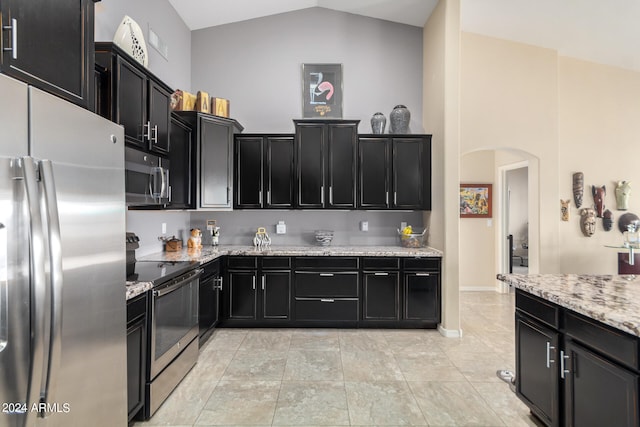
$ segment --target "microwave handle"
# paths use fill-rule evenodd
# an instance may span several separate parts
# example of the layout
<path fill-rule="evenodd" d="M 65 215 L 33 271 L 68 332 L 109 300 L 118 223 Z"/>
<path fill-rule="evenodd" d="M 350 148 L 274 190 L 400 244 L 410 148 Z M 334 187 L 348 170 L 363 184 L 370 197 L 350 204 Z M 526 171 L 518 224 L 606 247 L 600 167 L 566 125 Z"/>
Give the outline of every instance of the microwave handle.
<path fill-rule="evenodd" d="M 149 176 L 149 189 L 151 197 L 155 200 L 158 194 L 157 198 L 160 199 L 166 194 L 167 190 L 168 170 L 167 170 L 159 166 L 153 168 Z M 160 178 L 160 188 L 158 192 L 157 189 L 158 184 L 157 179 L 158 175 Z"/>

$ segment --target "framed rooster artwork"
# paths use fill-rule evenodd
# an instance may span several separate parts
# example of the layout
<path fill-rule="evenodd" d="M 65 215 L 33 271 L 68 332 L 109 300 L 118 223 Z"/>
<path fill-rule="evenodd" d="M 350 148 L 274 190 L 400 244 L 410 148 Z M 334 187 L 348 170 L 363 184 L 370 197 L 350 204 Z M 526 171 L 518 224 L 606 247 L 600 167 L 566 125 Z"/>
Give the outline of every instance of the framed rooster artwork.
<path fill-rule="evenodd" d="M 342 119 L 342 64 L 302 64 L 303 79 L 302 77 L 303 85 L 302 89 L 303 99 L 303 118 L 331 118 Z"/>

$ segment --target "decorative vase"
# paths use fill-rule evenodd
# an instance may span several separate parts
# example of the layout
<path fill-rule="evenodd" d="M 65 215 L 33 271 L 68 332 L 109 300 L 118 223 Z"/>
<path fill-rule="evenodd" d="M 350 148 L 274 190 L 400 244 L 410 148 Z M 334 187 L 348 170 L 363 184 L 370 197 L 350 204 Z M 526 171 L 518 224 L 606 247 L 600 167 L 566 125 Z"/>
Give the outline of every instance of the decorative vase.
<path fill-rule="evenodd" d="M 383 134 L 385 129 L 386 123 L 386 118 L 383 113 L 379 112 L 377 112 L 372 116 L 371 121 L 371 126 L 373 134 Z"/>
<path fill-rule="evenodd" d="M 114 35 L 113 43 L 122 49 L 146 68 L 148 65 L 148 55 L 147 48 L 141 28 L 132 18 L 127 15 L 125 15 Z"/>
<path fill-rule="evenodd" d="M 410 112 L 405 105 L 396 105 L 390 114 L 390 124 L 389 133 L 398 134 L 405 134 L 409 133 Z"/>

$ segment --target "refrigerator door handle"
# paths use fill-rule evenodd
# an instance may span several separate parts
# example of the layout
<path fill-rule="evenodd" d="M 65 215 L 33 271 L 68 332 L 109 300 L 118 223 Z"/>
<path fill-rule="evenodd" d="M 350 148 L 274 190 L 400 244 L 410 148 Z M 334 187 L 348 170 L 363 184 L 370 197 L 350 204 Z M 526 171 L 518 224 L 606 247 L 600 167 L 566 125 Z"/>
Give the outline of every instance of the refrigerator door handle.
<path fill-rule="evenodd" d="M 9 328 L 8 321 L 8 299 L 6 296 L 6 289 L 8 277 L 8 262 L 7 231 L 5 225 L 0 222 L 0 253 L 4 254 L 4 257 L 0 261 L 0 353 L 6 348 L 8 341 L 8 332 Z"/>
<path fill-rule="evenodd" d="M 45 358 L 45 320 L 47 292 L 47 286 L 45 270 L 46 257 L 38 178 L 38 170 L 35 160 L 30 157 L 22 157 L 22 165 L 30 227 L 30 240 L 31 268 L 30 272 L 32 285 L 31 306 L 31 334 L 32 338 L 31 349 L 31 360 L 27 401 L 29 409 L 34 404 L 40 403 L 40 395 L 42 387 L 43 369 Z M 30 418 L 38 414 L 34 411 L 28 411 L 26 417 Z M 33 420 L 27 420 L 27 425 L 33 425 Z"/>
<path fill-rule="evenodd" d="M 48 369 L 42 400 L 46 403 L 55 401 L 55 393 L 60 365 L 61 349 L 62 315 L 63 268 L 62 263 L 62 251 L 60 225 L 56 191 L 52 164 L 50 160 L 43 160 L 40 165 L 42 181 L 44 188 L 46 214 L 48 225 L 48 235 L 51 290 L 51 325 L 49 345 Z M 48 414 L 41 413 L 43 417 Z"/>

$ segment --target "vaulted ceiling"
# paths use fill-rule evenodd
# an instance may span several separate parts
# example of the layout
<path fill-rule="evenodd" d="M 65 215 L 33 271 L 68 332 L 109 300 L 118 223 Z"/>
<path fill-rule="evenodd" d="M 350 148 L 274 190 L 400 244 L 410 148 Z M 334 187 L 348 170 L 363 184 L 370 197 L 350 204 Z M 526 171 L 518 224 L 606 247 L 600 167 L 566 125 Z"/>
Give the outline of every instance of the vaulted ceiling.
<path fill-rule="evenodd" d="M 461 0 L 461 29 L 466 31 L 552 49 L 563 55 L 633 70 L 640 70 L 640 0 Z M 425 24 L 439 0 L 169 0 L 189 28 L 193 30 L 313 7 L 321 7 L 421 27 Z"/>

